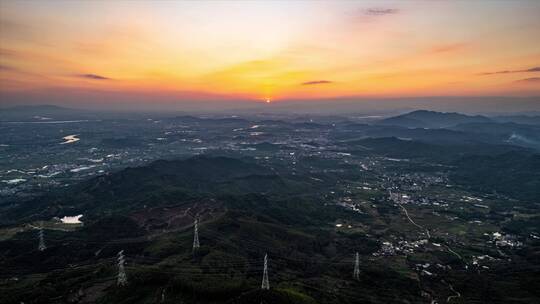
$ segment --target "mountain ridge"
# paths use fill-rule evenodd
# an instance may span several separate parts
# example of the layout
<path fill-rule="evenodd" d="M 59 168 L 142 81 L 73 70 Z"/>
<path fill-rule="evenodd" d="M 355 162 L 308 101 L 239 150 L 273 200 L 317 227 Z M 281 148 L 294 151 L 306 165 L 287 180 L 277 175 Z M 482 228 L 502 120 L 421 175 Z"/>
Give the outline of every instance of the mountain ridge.
<path fill-rule="evenodd" d="M 408 113 L 380 120 L 375 124 L 386 125 L 392 125 L 410 128 L 445 128 L 465 123 L 482 122 L 492 122 L 492 119 L 481 115 L 468 115 L 455 112 L 439 112 L 427 110 L 417 110 Z"/>

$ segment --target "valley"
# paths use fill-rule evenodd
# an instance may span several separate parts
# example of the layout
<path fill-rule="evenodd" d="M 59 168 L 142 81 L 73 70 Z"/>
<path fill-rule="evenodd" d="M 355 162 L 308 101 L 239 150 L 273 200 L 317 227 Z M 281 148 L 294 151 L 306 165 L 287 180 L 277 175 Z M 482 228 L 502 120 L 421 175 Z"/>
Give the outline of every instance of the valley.
<path fill-rule="evenodd" d="M 130 121 L 106 118 L 85 132 L 79 123 L 28 130 L 35 124 L 14 125 L 2 121 L 0 127 L 7 136 L 2 144 L 1 180 L 26 180 L 18 183 L 3 183 L 0 210 L 0 289 L 3 303 L 313 303 L 531 303 L 540 299 L 538 291 L 540 228 L 540 155 L 533 145 L 506 141 L 509 130 L 495 136 L 459 130 L 446 120 L 444 126 L 412 125 L 414 111 L 401 127 L 402 117 L 366 123 L 342 118 L 311 117 L 307 119 L 290 116 L 281 120 L 262 118 L 174 116 Z M 126 286 L 117 286 L 119 251 L 125 260 Z M 264 254 L 268 255 L 269 290 L 261 289 Z M 438 112 L 421 113 L 421 118 L 440 121 Z M 63 137 L 74 134 L 80 140 L 61 145 Z M 194 247 L 194 223 L 197 219 L 199 246 Z M 493 119 L 473 117 L 474 123 L 495 123 Z M 467 122 L 469 116 L 458 116 L 458 127 Z M 359 275 L 352 276 L 357 252 Z M 522 125 L 534 134 L 536 125 Z"/>

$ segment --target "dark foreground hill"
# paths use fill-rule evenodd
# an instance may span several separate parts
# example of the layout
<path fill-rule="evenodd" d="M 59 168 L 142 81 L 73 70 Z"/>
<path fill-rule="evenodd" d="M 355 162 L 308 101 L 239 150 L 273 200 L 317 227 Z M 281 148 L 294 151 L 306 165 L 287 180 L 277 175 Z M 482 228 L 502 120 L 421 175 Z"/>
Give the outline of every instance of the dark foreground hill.
<path fill-rule="evenodd" d="M 101 176 L 91 179 L 82 183 L 34 200 L 12 209 L 9 213 L 4 214 L 4 220 L 16 218 L 35 219 L 39 218 L 57 216 L 68 210 L 72 213 L 84 213 L 88 217 L 97 217 L 114 212 L 127 211 L 136 209 L 146 205 L 150 206 L 171 205 L 184 200 L 206 197 L 214 197 L 227 194 L 232 195 L 254 193 L 280 196 L 295 193 L 302 193 L 309 190 L 313 191 L 313 181 L 308 181 L 289 175 L 279 175 L 269 167 L 258 165 L 252 161 L 225 157 L 211 157 L 202 156 L 179 160 L 160 160 L 145 166 L 125 169 L 115 173 Z"/>
<path fill-rule="evenodd" d="M 472 260 L 483 253 L 504 258 L 486 245 L 485 239 L 475 243 L 471 240 L 483 236 L 474 229 L 462 233 L 463 220 L 430 220 L 431 215 L 408 206 L 410 214 L 434 233 L 431 239 L 409 221 L 395 203 L 387 198 L 387 184 L 354 184 L 359 178 L 387 180 L 388 174 L 381 178 L 374 172 L 347 164 L 337 165 L 336 160 L 311 157 L 298 160 L 291 169 L 272 163 L 263 164 L 251 159 L 206 156 L 170 161 L 158 161 L 143 167 L 126 169 L 112 174 L 98 177 L 11 209 L 9 216 L 21 225 L 8 226 L 3 232 L 17 230 L 14 237 L 0 241 L 0 303 L 257 303 L 332 303 L 429 303 L 433 301 L 463 303 L 511 303 L 532 303 L 539 299 L 535 248 L 509 253 L 513 264 L 494 264 L 490 270 L 473 266 Z M 399 139 L 385 139 L 350 143 L 354 150 L 364 145 L 369 153 L 395 150 Z M 50 217 L 82 213 L 84 226 L 70 229 L 50 223 Z M 51 228 L 45 230 L 46 250 L 36 250 L 36 231 L 23 228 L 38 223 Z M 118 262 L 117 255 L 121 250 L 124 256 L 127 285 L 117 286 Z M 270 290 L 261 290 L 263 258 L 267 253 Z M 510 229 L 536 234 L 534 217 Z M 480 216 L 486 221 L 499 215 L 474 211 L 469 217 Z M 194 222 L 197 218 L 200 247 L 194 248 Z M 450 219 L 465 210 L 438 210 Z M 358 254 L 358 275 L 353 276 L 356 254 Z M 453 229 L 461 232 L 458 236 L 447 236 Z M 434 149 L 430 144 L 417 149 Z M 437 146 L 436 154 L 445 149 Z M 481 168 L 490 168 L 488 161 Z M 405 149 L 413 149 L 411 142 Z"/>

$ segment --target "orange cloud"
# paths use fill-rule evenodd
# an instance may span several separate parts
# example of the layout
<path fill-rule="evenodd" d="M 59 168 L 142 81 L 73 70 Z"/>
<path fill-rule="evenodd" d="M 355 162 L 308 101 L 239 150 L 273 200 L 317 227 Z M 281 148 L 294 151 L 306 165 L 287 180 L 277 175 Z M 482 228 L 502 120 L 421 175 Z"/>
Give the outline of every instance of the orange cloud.
<path fill-rule="evenodd" d="M 459 43 L 449 44 L 437 46 L 429 50 L 429 53 L 443 53 L 461 51 L 469 47 L 470 45 L 469 43 L 461 42 L 463 43 Z"/>
<path fill-rule="evenodd" d="M 301 85 L 311 85 L 328 84 L 333 83 L 332 81 L 326 80 L 315 80 L 313 81 L 309 81 L 301 83 Z"/>

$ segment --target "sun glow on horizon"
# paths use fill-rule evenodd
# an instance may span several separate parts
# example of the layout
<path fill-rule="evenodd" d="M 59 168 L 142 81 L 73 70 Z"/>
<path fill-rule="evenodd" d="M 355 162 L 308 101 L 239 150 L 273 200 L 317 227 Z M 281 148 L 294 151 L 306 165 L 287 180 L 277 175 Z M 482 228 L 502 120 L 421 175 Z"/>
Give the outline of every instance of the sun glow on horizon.
<path fill-rule="evenodd" d="M 0 94 L 23 100 L 32 94 L 42 96 L 68 96 L 74 100 L 84 92 L 104 92 L 110 96 L 167 95 L 176 100 L 260 100 L 261 92 L 283 100 L 333 98 L 347 96 L 444 96 L 467 95 L 476 96 L 509 95 L 526 96 L 540 94 L 540 41 L 529 37 L 540 37 L 540 2 L 500 2 L 486 1 L 464 2 L 396 2 L 375 1 L 283 2 L 168 2 L 96 2 L 0 1 Z M 271 97 L 264 97 L 264 103 L 272 103 Z"/>

